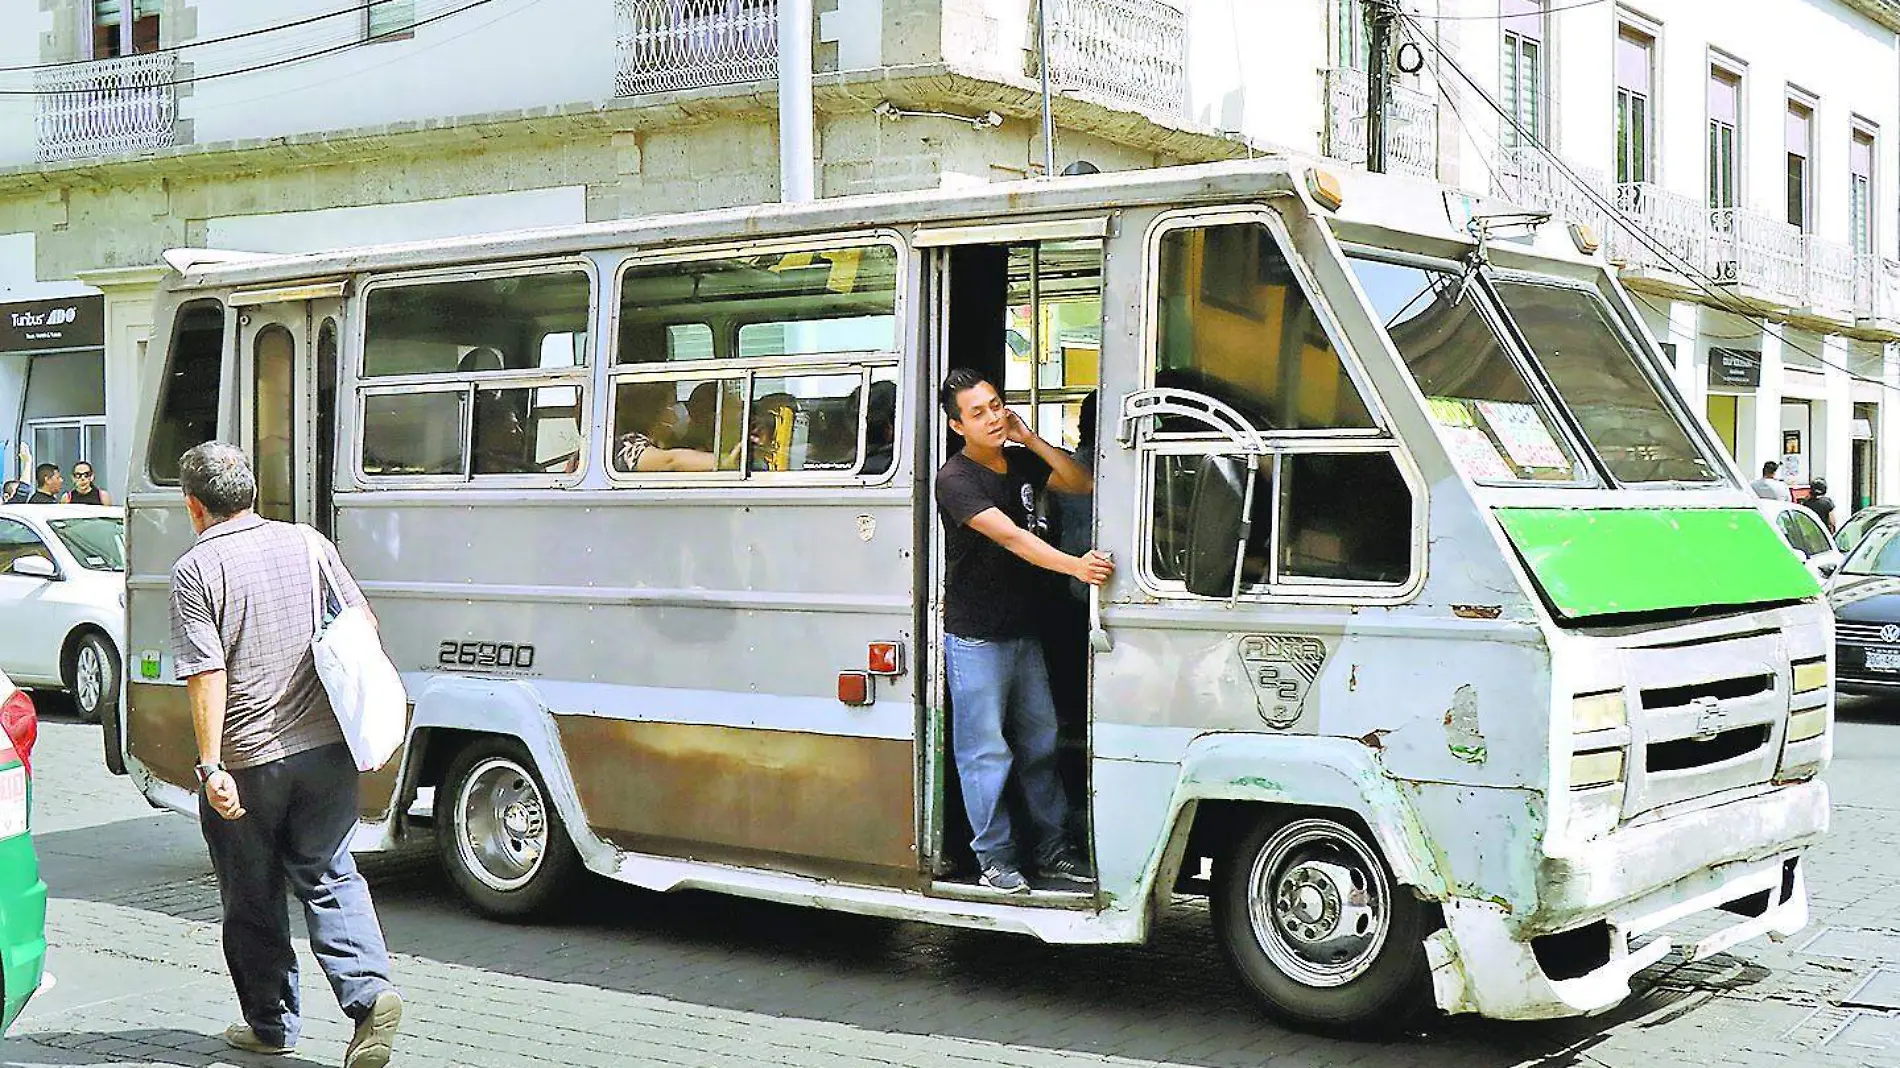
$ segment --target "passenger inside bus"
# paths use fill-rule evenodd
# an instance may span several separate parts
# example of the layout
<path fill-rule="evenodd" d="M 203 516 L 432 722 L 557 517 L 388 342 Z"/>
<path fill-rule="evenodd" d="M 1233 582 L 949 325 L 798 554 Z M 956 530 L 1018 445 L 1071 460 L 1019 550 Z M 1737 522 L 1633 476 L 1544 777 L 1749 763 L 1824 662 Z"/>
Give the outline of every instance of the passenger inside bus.
<path fill-rule="evenodd" d="M 615 466 L 621 472 L 703 472 L 737 468 L 740 450 L 737 445 L 723 458 L 710 451 L 683 447 L 677 445 L 681 424 L 674 382 L 630 382 L 619 385 L 615 404 L 616 426 Z"/>
<path fill-rule="evenodd" d="M 896 413 L 896 382 L 884 379 L 872 381 L 869 388 L 866 415 L 865 454 L 861 472 L 866 475 L 881 474 L 890 470 L 894 459 Z"/>

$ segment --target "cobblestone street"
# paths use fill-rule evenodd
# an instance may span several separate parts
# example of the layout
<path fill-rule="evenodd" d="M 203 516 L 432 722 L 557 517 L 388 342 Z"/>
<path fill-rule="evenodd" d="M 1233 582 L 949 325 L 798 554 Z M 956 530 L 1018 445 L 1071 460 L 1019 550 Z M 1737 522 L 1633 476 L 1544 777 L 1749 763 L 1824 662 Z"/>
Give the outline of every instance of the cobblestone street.
<path fill-rule="evenodd" d="M 1645 990 L 1608 1017 L 1533 1026 L 1450 1019 L 1411 1039 L 1381 1045 L 1332 1041 L 1284 1031 L 1259 1017 L 1220 962 L 1202 907 L 1182 900 L 1147 947 L 1048 947 L 1027 939 L 838 916 L 696 894 L 657 897 L 603 884 L 588 887 L 566 924 L 518 928 L 479 920 L 455 900 L 427 850 L 366 861 L 409 1006 L 395 1064 L 408 1066 L 669 1065 L 919 1066 L 1056 1065 L 1505 1065 L 1900 1064 L 1900 892 L 1900 805 L 1891 786 L 1900 751 L 1900 710 L 1850 703 L 1843 708 L 1834 772 L 1834 833 L 1811 867 L 1812 926 L 1787 944 L 1752 943 L 1693 968 L 1672 957 L 1645 975 Z M 103 771 L 95 729 L 52 714 L 35 755 L 38 848 L 51 893 L 49 966 L 58 983 L 36 999 L 2 1050 L 6 1065 L 208 1065 L 266 1063 L 227 1051 L 216 1036 L 237 1014 L 218 945 L 215 892 L 200 839 L 191 821 L 149 809 L 130 784 Z M 267 1062 L 293 1066 L 338 1064 L 347 1028 L 302 942 L 307 1027 L 296 1054 Z"/>

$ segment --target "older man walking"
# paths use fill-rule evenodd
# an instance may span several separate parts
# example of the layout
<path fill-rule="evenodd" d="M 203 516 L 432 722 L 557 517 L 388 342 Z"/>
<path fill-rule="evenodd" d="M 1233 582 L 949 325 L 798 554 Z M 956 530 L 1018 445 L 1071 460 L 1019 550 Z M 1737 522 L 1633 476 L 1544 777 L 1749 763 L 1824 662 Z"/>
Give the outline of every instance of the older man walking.
<path fill-rule="evenodd" d="M 246 456 L 233 445 L 212 441 L 183 454 L 179 478 L 197 540 L 172 569 L 171 623 L 177 675 L 187 683 L 199 756 L 200 822 L 221 893 L 224 950 L 244 1019 L 223 1033 L 228 1045 L 253 1053 L 287 1053 L 301 1037 L 298 973 L 285 902 L 286 885 L 302 904 L 311 946 L 343 1010 L 356 1025 L 343 1062 L 345 1068 L 380 1068 L 388 1063 L 403 1004 L 391 982 L 387 948 L 366 886 L 347 847 L 357 818 L 357 770 L 314 667 L 311 649 L 316 592 L 306 531 L 255 514 L 256 483 Z M 328 542 L 322 542 L 347 603 L 365 603 Z"/>

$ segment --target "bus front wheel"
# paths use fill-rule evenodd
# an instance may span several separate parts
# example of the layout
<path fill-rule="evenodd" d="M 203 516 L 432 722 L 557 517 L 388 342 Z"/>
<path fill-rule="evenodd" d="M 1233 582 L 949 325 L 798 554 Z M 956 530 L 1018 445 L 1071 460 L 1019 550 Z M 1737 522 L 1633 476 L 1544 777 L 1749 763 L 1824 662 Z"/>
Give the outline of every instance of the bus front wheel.
<path fill-rule="evenodd" d="M 512 739 L 493 738 L 474 743 L 458 754 L 435 797 L 436 847 L 447 873 L 463 896 L 481 912 L 499 920 L 524 920 L 543 915 L 557 905 L 576 875 L 581 861 L 525 748 Z"/>
<path fill-rule="evenodd" d="M 1429 908 L 1397 883 L 1375 847 L 1354 826 L 1322 816 L 1263 820 L 1243 837 L 1216 873 L 1211 910 L 1217 934 L 1232 965 L 1273 1016 L 1292 1026 L 1325 1031 L 1394 1031 L 1430 1005 L 1430 979 L 1423 941 L 1430 932 Z"/>

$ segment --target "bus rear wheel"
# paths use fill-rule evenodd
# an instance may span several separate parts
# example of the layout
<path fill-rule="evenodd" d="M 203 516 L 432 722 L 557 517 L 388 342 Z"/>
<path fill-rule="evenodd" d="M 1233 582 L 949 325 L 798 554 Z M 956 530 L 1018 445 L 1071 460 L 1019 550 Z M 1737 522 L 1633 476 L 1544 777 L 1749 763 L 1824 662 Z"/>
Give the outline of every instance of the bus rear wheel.
<path fill-rule="evenodd" d="M 567 835 L 547 789 L 524 747 L 512 739 L 492 738 L 469 745 L 457 756 L 435 798 L 436 845 L 444 868 L 461 893 L 479 911 L 495 919 L 524 920 L 543 916 L 558 904 L 578 873 L 580 858 Z"/>
<path fill-rule="evenodd" d="M 1424 949 L 1430 918 L 1428 907 L 1397 884 L 1377 850 L 1357 828 L 1325 816 L 1263 820 L 1245 835 L 1217 871 L 1211 909 L 1216 932 L 1233 967 L 1273 1017 L 1293 1027 L 1337 1033 L 1395 1032 L 1430 1006 L 1430 975 Z"/>

